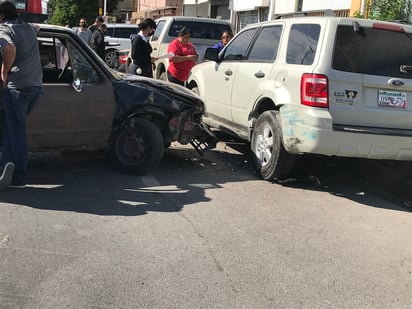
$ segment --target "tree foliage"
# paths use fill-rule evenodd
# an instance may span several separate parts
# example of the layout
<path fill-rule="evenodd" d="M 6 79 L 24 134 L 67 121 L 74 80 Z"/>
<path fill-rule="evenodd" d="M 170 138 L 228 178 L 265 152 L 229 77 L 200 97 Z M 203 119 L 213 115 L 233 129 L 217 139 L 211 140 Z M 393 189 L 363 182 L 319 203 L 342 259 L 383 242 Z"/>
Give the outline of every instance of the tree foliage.
<path fill-rule="evenodd" d="M 99 6 L 102 7 L 103 5 L 103 0 L 49 0 L 48 5 L 51 12 L 51 16 L 49 18 L 49 23 L 59 25 L 68 25 L 71 27 L 78 25 L 79 20 L 83 17 L 87 19 L 91 25 L 99 14 Z M 123 0 L 107 0 L 107 12 L 109 16 L 116 7 L 118 3 Z"/>
<path fill-rule="evenodd" d="M 409 20 L 411 16 L 411 0 L 367 0 L 367 11 L 369 12 L 368 17 L 372 19 L 387 20 Z"/>

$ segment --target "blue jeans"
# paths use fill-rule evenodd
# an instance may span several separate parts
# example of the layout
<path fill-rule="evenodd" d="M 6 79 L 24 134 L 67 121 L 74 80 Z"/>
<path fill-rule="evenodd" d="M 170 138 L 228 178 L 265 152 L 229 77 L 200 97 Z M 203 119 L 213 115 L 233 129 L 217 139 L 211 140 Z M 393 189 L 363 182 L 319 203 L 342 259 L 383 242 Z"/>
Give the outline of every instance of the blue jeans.
<path fill-rule="evenodd" d="M 1 90 L 2 97 L 1 104 L 2 109 L 1 112 L 2 134 L 3 143 L 2 166 L 8 162 L 13 162 L 15 165 L 15 170 L 13 175 L 12 184 L 25 184 L 27 176 L 28 155 L 28 151 L 26 131 L 26 120 L 27 116 L 37 102 L 42 91 L 42 87 L 26 87 L 22 88 L 5 88 Z"/>

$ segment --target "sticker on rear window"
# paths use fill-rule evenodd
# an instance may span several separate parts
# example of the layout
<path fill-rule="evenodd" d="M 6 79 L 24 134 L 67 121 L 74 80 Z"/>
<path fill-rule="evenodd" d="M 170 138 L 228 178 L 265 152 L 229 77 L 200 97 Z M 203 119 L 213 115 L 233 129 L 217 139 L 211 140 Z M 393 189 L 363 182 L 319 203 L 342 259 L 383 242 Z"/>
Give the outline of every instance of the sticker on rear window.
<path fill-rule="evenodd" d="M 379 90 L 378 93 L 378 106 L 385 107 L 404 109 L 406 109 L 407 103 L 406 97 L 406 93 L 404 92 L 399 92 L 383 90 Z"/>

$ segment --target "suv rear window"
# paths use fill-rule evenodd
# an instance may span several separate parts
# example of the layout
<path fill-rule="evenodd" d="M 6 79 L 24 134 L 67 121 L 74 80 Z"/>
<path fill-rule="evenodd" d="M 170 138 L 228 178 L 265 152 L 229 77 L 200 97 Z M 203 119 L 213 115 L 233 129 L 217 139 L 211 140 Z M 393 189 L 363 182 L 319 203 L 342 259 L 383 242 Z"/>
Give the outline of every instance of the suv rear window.
<path fill-rule="evenodd" d="M 169 37 L 177 37 L 180 30 L 184 27 L 189 28 L 192 32 L 191 38 L 204 39 L 210 39 L 219 41 L 223 32 L 226 31 L 231 31 L 229 25 L 217 23 L 209 23 L 193 21 L 175 21 L 170 28 L 169 33 L 168 32 Z"/>
<path fill-rule="evenodd" d="M 400 65 L 407 65 L 412 66 L 412 35 L 405 33 L 379 29 L 367 28 L 361 28 L 356 33 L 353 26 L 339 26 L 337 32 L 332 63 L 332 69 L 349 72 L 382 76 L 405 77 L 411 77 L 411 74 L 400 72 Z"/>

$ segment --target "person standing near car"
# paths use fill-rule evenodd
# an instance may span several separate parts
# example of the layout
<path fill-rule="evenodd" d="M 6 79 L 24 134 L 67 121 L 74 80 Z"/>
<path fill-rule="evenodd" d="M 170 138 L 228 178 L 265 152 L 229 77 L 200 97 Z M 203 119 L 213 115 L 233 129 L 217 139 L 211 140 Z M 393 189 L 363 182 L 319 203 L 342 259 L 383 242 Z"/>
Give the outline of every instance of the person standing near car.
<path fill-rule="evenodd" d="M 132 36 L 131 51 L 131 55 L 132 63 L 129 69 L 129 74 L 135 74 L 151 78 L 153 78 L 153 71 L 155 68 L 154 62 L 158 59 L 151 56 L 152 48 L 149 42 L 149 38 L 153 33 L 156 28 L 156 24 L 151 18 L 147 18 L 142 21 L 139 25 L 139 31 L 137 35 Z"/>
<path fill-rule="evenodd" d="M 106 44 L 104 40 L 104 33 L 106 32 L 107 28 L 106 24 L 101 24 L 98 29 L 94 31 L 92 35 L 91 46 L 100 57 L 100 58 L 104 59 L 105 49 Z"/>
<path fill-rule="evenodd" d="M 3 148 L 1 165 L 3 170 L 0 182 L 0 190 L 10 187 L 25 187 L 27 179 L 28 151 L 26 131 L 26 117 L 33 108 L 42 91 L 42 71 L 37 36 L 38 29 L 32 25 L 18 19 L 18 13 L 15 6 L 9 1 L 2 1 L 0 5 L 0 52 L 2 57 L 1 70 L 1 110 L 0 115 L 2 122 L 2 134 Z"/>
<path fill-rule="evenodd" d="M 104 20 L 102 16 L 98 16 L 97 18 L 96 16 L 95 22 L 87 28 L 93 33 L 96 30 L 100 28 L 100 27 L 104 22 Z"/>
<path fill-rule="evenodd" d="M 174 56 L 169 58 L 169 66 L 167 72 L 167 76 L 169 81 L 182 85 L 184 85 L 189 75 L 190 70 L 195 64 L 198 58 L 194 45 L 190 41 L 191 34 L 191 30 L 187 27 L 183 27 L 179 32 L 178 37 L 171 42 L 168 47 L 168 53 L 173 53 Z"/>
<path fill-rule="evenodd" d="M 228 31 L 224 31 L 222 34 L 222 37 L 220 42 L 217 43 L 212 47 L 218 50 L 219 53 L 227 44 L 232 38 L 233 36 L 232 32 Z"/>
<path fill-rule="evenodd" d="M 87 21 L 85 18 L 81 18 L 79 23 L 79 27 L 76 27 L 73 29 L 80 38 L 84 41 L 90 46 L 91 46 L 92 33 L 87 27 Z"/>

